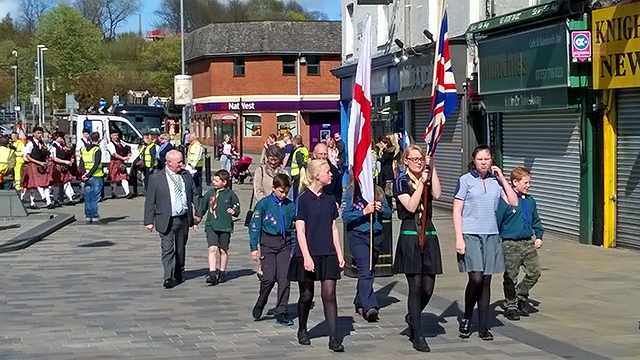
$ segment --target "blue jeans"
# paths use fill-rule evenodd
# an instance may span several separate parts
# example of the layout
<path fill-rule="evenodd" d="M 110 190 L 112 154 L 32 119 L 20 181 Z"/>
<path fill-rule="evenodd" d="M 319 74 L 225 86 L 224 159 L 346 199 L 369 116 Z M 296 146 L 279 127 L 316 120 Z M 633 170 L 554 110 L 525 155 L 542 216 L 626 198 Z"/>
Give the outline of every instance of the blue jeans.
<path fill-rule="evenodd" d="M 104 182 L 102 177 L 90 177 L 85 183 L 85 192 L 84 197 L 85 201 L 84 205 L 85 215 L 87 219 L 99 219 L 98 208 L 99 201 L 103 186 Z"/>
<path fill-rule="evenodd" d="M 4 179 L 3 182 L 0 182 L 0 189 L 3 190 L 12 190 L 14 187 L 14 180 Z"/>
<path fill-rule="evenodd" d="M 379 308 L 377 300 L 373 288 L 375 274 L 373 269 L 369 271 L 369 254 L 370 244 L 369 233 L 365 233 L 358 231 L 349 231 L 348 237 L 351 256 L 357 268 L 358 278 L 354 302 L 355 308 L 362 308 L 364 312 L 372 308 Z M 383 233 L 374 234 L 373 267 L 376 264 L 380 253 L 380 248 L 384 238 Z"/>
<path fill-rule="evenodd" d="M 221 169 L 226 169 L 224 170 L 230 171 L 231 169 L 231 158 L 228 156 L 223 154 L 220 158 L 220 163 Z"/>

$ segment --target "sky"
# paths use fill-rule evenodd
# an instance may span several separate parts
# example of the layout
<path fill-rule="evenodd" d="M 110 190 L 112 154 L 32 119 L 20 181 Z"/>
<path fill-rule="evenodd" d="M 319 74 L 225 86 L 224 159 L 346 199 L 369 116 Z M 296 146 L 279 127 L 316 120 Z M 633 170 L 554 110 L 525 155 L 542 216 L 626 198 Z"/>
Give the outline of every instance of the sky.
<path fill-rule="evenodd" d="M 319 10 L 327 14 L 330 20 L 340 20 L 341 0 L 297 0 L 298 3 L 308 10 Z M 144 5 L 139 13 L 142 14 L 142 25 L 143 35 L 147 31 L 153 29 L 153 24 L 157 21 L 155 17 L 155 12 L 160 5 L 160 1 L 154 1 L 144 0 L 140 2 Z M 11 13 L 12 17 L 15 19 L 19 16 L 18 11 L 18 0 L 0 0 L 0 17 L 4 17 L 7 13 Z M 128 18 L 126 23 L 119 29 L 120 32 L 131 31 L 138 32 L 138 13 Z"/>

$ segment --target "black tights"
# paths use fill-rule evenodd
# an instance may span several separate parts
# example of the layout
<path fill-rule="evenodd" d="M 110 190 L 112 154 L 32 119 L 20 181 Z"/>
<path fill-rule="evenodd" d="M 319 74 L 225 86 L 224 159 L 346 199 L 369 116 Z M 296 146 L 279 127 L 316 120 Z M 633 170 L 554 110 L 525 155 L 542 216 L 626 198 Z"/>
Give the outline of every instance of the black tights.
<path fill-rule="evenodd" d="M 321 282 L 321 295 L 325 318 L 329 328 L 330 337 L 336 337 L 337 321 L 337 311 L 336 288 L 336 280 L 326 280 Z M 314 295 L 314 282 L 299 282 L 300 296 L 298 302 L 299 331 L 306 331 L 310 311 Z"/>
<path fill-rule="evenodd" d="M 421 314 L 422 312 L 429 302 L 433 294 L 435 283 L 435 275 L 431 274 L 427 275 L 415 274 L 406 274 L 409 291 L 407 302 L 407 305 L 409 317 L 409 325 L 414 336 L 421 336 Z"/>
<path fill-rule="evenodd" d="M 492 275 L 486 275 L 482 272 L 473 271 L 468 273 L 469 279 L 465 292 L 465 307 L 464 318 L 468 320 L 472 318 L 474 308 L 476 303 L 478 304 L 478 329 L 482 330 L 487 329 L 488 318 Z"/>

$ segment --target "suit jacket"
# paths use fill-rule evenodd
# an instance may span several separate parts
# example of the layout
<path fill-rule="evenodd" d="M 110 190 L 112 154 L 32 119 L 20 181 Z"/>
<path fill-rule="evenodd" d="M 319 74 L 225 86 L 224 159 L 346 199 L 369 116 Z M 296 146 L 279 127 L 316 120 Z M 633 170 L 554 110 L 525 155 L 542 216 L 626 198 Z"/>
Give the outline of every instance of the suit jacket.
<path fill-rule="evenodd" d="M 158 169 L 164 169 L 166 164 L 166 155 L 169 151 L 174 149 L 174 147 L 170 142 L 165 148 L 160 151 L 157 166 Z"/>
<path fill-rule="evenodd" d="M 168 181 L 166 173 L 167 170 L 163 169 L 151 175 L 149 181 L 149 187 L 145 196 L 144 221 L 144 226 L 153 224 L 157 231 L 164 234 L 168 232 L 170 220 L 172 214 L 171 199 L 169 194 L 171 190 Z M 194 208 L 193 204 L 199 204 L 200 200 L 200 195 L 196 191 L 192 176 L 187 171 L 182 171 L 180 175 L 184 181 L 187 198 L 188 211 L 187 211 L 189 226 L 194 226 L 194 215 L 193 217 Z"/>

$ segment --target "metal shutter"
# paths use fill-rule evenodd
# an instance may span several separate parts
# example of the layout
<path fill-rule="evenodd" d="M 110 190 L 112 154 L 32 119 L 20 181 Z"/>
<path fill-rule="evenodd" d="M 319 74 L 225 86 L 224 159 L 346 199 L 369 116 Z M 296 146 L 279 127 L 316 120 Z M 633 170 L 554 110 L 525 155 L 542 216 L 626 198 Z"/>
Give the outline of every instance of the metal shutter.
<path fill-rule="evenodd" d="M 460 119 L 460 103 L 461 97 L 458 97 L 458 108 L 447 119 L 435 153 L 435 161 L 440 179 L 442 188 L 442 195 L 440 200 L 434 201 L 441 205 L 452 206 L 453 198 L 458 178 L 461 174 L 462 125 L 462 119 Z M 418 100 L 412 102 L 412 113 L 414 118 L 413 138 L 416 143 L 424 146 L 424 134 L 429 122 L 431 107 L 431 98 Z"/>
<path fill-rule="evenodd" d="M 562 111 L 534 111 L 523 113 L 504 113 L 502 122 L 503 134 L 503 169 L 507 179 L 512 169 L 518 166 L 524 166 L 532 172 L 532 185 L 529 193 L 535 197 L 542 222 L 545 229 L 559 232 L 579 238 L 580 214 L 580 113 L 572 110 Z"/>
<path fill-rule="evenodd" d="M 618 246 L 630 247 L 640 249 L 640 223 L 638 219 L 638 209 L 640 202 L 640 149 L 640 120 L 638 116 L 640 112 L 640 90 L 618 90 L 617 101 L 617 200 L 616 242 Z"/>

